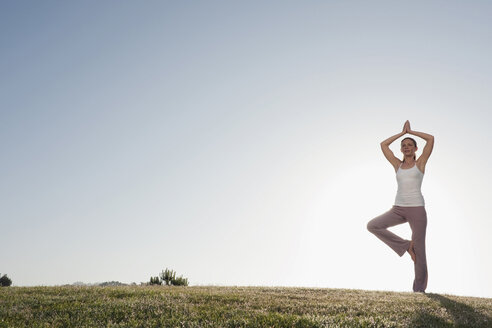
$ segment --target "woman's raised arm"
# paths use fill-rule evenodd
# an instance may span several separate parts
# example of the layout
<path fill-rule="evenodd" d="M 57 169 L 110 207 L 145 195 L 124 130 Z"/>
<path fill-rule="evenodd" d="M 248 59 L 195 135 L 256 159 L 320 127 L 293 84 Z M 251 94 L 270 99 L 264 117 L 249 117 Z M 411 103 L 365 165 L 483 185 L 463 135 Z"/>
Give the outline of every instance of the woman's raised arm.
<path fill-rule="evenodd" d="M 408 125 L 408 133 L 419 137 L 425 140 L 426 144 L 422 152 L 422 155 L 418 158 L 418 162 L 423 169 L 432 152 L 434 144 L 434 136 L 431 135 L 423 132 L 420 132 L 411 130 L 410 125 Z"/>
<path fill-rule="evenodd" d="M 381 142 L 381 148 L 386 159 L 391 163 L 395 170 L 396 171 L 397 171 L 399 166 L 401 163 L 400 159 L 397 158 L 394 154 L 389 147 L 390 144 L 399 138 L 407 133 L 410 128 L 409 121 L 406 121 L 403 128 L 402 132 L 390 137 L 385 140 Z"/>

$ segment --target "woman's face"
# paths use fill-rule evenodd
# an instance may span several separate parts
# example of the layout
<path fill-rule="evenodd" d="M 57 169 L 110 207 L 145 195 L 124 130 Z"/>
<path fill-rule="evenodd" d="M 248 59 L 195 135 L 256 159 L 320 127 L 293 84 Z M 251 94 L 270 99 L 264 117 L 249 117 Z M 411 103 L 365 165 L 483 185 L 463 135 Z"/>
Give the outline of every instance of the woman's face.
<path fill-rule="evenodd" d="M 401 146 L 401 151 L 404 155 L 405 156 L 414 156 L 417 149 L 414 144 L 412 140 L 408 139 L 406 139 L 402 141 Z"/>

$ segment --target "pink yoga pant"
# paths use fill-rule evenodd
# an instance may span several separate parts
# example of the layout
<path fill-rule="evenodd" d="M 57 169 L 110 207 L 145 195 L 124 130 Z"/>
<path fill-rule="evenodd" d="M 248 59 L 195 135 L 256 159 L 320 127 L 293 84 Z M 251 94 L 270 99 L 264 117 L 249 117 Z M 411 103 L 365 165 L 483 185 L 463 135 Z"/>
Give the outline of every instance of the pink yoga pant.
<path fill-rule="evenodd" d="M 394 250 L 401 257 L 408 249 L 410 244 L 410 240 L 404 240 L 386 228 L 407 222 L 409 223 L 412 231 L 412 239 L 414 243 L 414 249 L 416 256 L 416 260 L 414 264 L 415 276 L 413 287 L 413 292 L 424 292 L 426 288 L 428 275 L 427 270 L 425 247 L 425 239 L 427 220 L 426 212 L 424 206 L 412 207 L 393 206 L 389 211 L 379 216 L 368 222 L 367 229 Z"/>

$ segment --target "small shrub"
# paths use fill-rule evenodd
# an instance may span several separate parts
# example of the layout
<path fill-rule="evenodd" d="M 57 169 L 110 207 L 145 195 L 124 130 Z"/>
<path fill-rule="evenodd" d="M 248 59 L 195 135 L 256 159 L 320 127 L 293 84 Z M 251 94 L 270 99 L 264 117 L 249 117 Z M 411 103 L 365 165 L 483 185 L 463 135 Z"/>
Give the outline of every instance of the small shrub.
<path fill-rule="evenodd" d="M 176 278 L 176 272 L 172 270 L 170 270 L 166 268 L 165 270 L 161 272 L 160 276 L 161 280 L 165 285 L 170 286 L 168 285 L 181 286 L 188 286 L 188 279 L 181 276 L 180 276 Z"/>
<path fill-rule="evenodd" d="M 157 277 L 151 277 L 150 280 L 150 285 L 161 285 L 162 283 L 162 282 L 159 277 L 155 276 Z"/>
<path fill-rule="evenodd" d="M 175 280 L 175 277 L 176 273 L 172 270 L 170 270 L 166 268 L 164 272 L 163 270 L 160 275 L 161 278 L 165 285 L 171 285 L 171 281 Z"/>
<path fill-rule="evenodd" d="M 109 281 L 107 282 L 103 282 L 98 284 L 98 286 L 104 287 L 113 286 L 123 286 L 127 285 L 118 281 Z"/>
<path fill-rule="evenodd" d="M 176 278 L 172 281 L 171 282 L 172 285 L 179 286 L 188 286 L 188 279 L 181 276 L 177 278 Z"/>
<path fill-rule="evenodd" d="M 5 274 L 1 277 L 0 278 L 0 286 L 5 287 L 7 287 L 11 286 L 12 282 L 12 280 Z"/>

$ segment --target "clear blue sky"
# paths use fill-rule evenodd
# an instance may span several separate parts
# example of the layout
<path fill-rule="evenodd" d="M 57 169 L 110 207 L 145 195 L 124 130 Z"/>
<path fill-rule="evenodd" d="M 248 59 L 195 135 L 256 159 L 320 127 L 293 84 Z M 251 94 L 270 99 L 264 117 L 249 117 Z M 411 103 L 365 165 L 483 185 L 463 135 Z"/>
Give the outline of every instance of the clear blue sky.
<path fill-rule="evenodd" d="M 189 278 L 191 284 L 300 286 L 410 291 L 414 272 L 409 257 L 400 258 L 365 229 L 367 221 L 391 208 L 397 188 L 394 173 L 379 149 L 379 141 L 399 132 L 407 118 L 414 129 L 436 135 L 435 151 L 428 163 L 423 188 L 429 220 L 427 235 L 430 292 L 492 297 L 490 186 L 492 63 L 492 4 L 486 1 L 301 1 L 200 1 L 193 2 L 159 1 L 3 1 L 0 5 L 0 273 L 7 273 L 16 285 L 48 285 L 115 280 L 138 283 L 168 267 Z M 400 226 L 395 231 L 409 237 L 409 226 Z M 398 142 L 392 148 L 399 155 Z"/>

